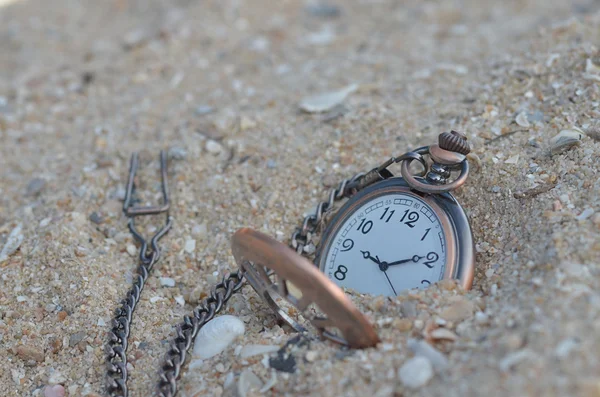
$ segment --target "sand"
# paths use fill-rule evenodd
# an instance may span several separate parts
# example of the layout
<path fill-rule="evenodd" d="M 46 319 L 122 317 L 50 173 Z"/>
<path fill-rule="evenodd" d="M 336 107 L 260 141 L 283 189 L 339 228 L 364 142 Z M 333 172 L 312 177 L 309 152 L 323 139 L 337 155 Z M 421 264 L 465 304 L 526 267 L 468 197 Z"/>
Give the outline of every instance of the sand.
<path fill-rule="evenodd" d="M 159 200 L 158 151 L 169 149 L 173 228 L 161 243 L 164 255 L 149 279 L 134 317 L 129 349 L 131 396 L 153 395 L 158 370 L 174 328 L 223 273 L 236 268 L 228 243 L 233 231 L 247 225 L 285 242 L 307 212 L 340 180 L 418 146 L 429 144 L 444 130 L 464 130 L 473 146 L 473 171 L 466 185 L 455 194 L 469 215 L 477 248 L 477 271 L 472 291 L 465 292 L 448 282 L 392 299 L 353 295 L 354 301 L 375 325 L 383 342 L 376 348 L 351 352 L 318 340 L 303 341 L 276 321 L 249 286 L 223 310 L 244 320 L 247 332 L 222 354 L 197 365 L 183 376 L 181 396 L 244 394 L 253 382 L 260 386 L 247 395 L 452 396 L 499 395 L 600 396 L 600 184 L 599 66 L 600 12 L 596 2 L 530 1 L 348 1 L 329 8 L 299 1 L 91 1 L 19 0 L 0 4 L 0 250 L 9 241 L 23 241 L 0 264 L 0 388 L 6 396 L 94 395 L 104 393 L 104 346 L 112 312 L 128 290 L 136 265 L 135 248 L 121 209 L 130 153 L 140 150 L 141 164 L 138 186 L 146 203 Z M 290 341 L 297 366 L 292 374 L 273 369 L 267 354 L 240 358 L 240 348 L 253 344 L 282 346 Z M 314 114 L 301 111 L 298 104 L 306 97 L 354 85 L 358 87 L 333 112 Z M 552 139 L 564 129 L 582 133 L 579 144 L 561 153 L 551 153 Z M 165 218 L 159 217 L 141 222 L 143 232 L 151 233 Z M 159 277 L 174 279 L 174 287 L 164 286 Z"/>

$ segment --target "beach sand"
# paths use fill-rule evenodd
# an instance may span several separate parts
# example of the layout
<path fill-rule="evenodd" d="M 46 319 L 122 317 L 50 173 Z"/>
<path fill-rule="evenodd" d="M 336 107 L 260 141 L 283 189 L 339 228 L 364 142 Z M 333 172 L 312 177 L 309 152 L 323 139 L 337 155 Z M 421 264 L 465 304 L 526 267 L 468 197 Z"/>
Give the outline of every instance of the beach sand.
<path fill-rule="evenodd" d="M 349 352 L 327 342 L 294 339 L 296 335 L 280 325 L 248 285 L 222 312 L 242 318 L 247 332 L 224 352 L 183 372 L 180 395 L 355 396 L 600 396 L 600 125 L 597 121 L 600 110 L 600 5 L 592 1 L 359 1 L 323 4 L 297 1 L 20 0 L 0 3 L 0 250 L 10 241 L 23 241 L 0 262 L 0 386 L 3 396 L 92 396 L 104 394 L 104 347 L 114 309 L 130 287 L 138 251 L 121 210 L 131 152 L 140 151 L 139 191 L 144 203 L 159 202 L 158 150 L 169 150 L 173 228 L 160 244 L 164 254 L 150 276 L 134 316 L 129 347 L 131 396 L 149 396 L 155 389 L 158 371 L 174 329 L 225 272 L 236 269 L 228 241 L 239 227 L 253 227 L 286 243 L 303 216 L 340 181 L 414 148 L 434 142 L 440 132 L 455 129 L 465 132 L 473 148 L 471 178 L 454 194 L 470 217 L 477 250 L 477 269 L 472 291 L 462 291 L 449 281 L 393 299 L 352 294 L 352 299 L 374 324 L 382 342 L 377 348 Z M 291 341 L 296 368 L 292 374 L 273 369 L 266 354 L 240 358 L 240 349 L 253 344 L 282 346 Z M 303 98 L 352 86 L 357 88 L 337 107 L 322 114 L 299 110 Z M 551 140 L 565 129 L 578 143 L 558 153 Z M 165 221 L 159 216 L 139 221 L 146 236 Z M 423 353 L 428 345 L 442 354 Z"/>

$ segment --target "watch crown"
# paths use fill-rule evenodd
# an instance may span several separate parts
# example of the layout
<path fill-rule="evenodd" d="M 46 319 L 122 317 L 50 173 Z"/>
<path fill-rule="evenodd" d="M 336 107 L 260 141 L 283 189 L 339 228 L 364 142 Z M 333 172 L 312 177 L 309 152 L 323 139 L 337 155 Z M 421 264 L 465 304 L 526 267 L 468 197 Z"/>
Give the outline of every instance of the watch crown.
<path fill-rule="evenodd" d="M 463 133 L 456 131 L 452 130 L 451 132 L 444 132 L 439 135 L 438 142 L 440 148 L 448 151 L 455 152 L 465 155 L 469 153 L 471 149 L 466 137 Z"/>

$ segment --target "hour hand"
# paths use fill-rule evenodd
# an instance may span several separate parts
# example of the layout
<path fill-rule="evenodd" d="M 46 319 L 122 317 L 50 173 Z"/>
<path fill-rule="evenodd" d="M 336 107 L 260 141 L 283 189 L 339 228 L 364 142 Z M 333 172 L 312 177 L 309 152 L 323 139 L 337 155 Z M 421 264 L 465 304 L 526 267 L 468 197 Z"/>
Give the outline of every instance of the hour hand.
<path fill-rule="evenodd" d="M 388 266 L 398 265 L 401 264 L 411 262 L 417 263 L 420 259 L 424 258 L 424 256 L 422 256 L 414 255 L 414 256 L 410 258 L 392 262 L 387 264 L 389 265 Z"/>
<path fill-rule="evenodd" d="M 380 265 L 381 263 L 377 256 L 376 257 L 372 257 L 369 251 L 362 251 L 361 249 L 361 253 L 363 254 L 364 259 L 369 259 L 376 263 L 376 264 Z"/>

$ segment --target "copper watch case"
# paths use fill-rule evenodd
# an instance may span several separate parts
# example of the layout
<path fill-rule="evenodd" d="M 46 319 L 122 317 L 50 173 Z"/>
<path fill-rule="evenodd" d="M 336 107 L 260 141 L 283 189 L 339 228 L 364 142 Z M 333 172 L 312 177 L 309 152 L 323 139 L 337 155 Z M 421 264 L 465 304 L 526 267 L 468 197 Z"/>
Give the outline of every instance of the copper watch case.
<path fill-rule="evenodd" d="M 352 216 L 357 209 L 367 202 L 388 194 L 401 193 L 414 196 L 427 203 L 436 213 L 439 219 L 446 238 L 446 266 L 442 279 L 456 279 L 461 286 L 467 290 L 471 288 L 474 275 L 475 261 L 475 254 L 473 237 L 468 219 L 464 211 L 453 196 L 449 193 L 433 194 L 422 193 L 411 188 L 402 177 L 394 177 L 376 183 L 359 192 L 348 200 L 336 213 L 326 227 L 317 250 L 315 263 L 323 273 L 327 274 L 327 255 L 342 226 L 348 218 Z"/>

